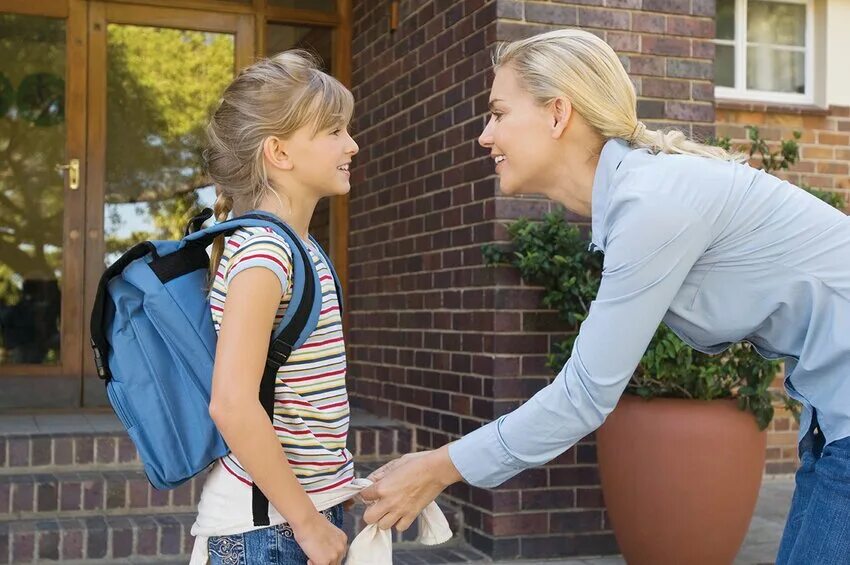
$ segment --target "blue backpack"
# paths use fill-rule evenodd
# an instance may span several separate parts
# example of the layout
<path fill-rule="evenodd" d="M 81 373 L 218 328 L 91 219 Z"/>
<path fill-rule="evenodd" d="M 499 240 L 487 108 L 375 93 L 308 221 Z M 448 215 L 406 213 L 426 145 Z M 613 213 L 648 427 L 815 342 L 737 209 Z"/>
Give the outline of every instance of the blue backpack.
<path fill-rule="evenodd" d="M 230 451 L 208 413 L 217 337 L 212 319 L 208 291 L 209 256 L 206 249 L 217 235 L 229 235 L 241 227 L 269 227 L 289 244 L 293 254 L 291 280 L 292 296 L 283 319 L 272 334 L 265 370 L 260 385 L 260 401 L 271 420 L 273 415 L 275 379 L 279 367 L 286 363 L 291 353 L 304 343 L 317 325 L 322 300 L 319 279 L 305 244 L 290 227 L 269 213 L 255 211 L 201 230 L 201 225 L 213 215 L 208 208 L 190 221 L 182 241 L 149 241 L 137 244 L 106 269 L 99 283 L 91 318 L 92 347 L 99 376 L 105 381 L 108 399 L 138 451 L 148 479 L 156 489 L 170 489 L 182 484 Z M 253 511 L 255 526 L 268 525 L 268 500 L 254 484 Z M 342 303 L 339 281 L 327 256 L 315 240 L 311 240 L 333 274 L 341 307 Z"/>

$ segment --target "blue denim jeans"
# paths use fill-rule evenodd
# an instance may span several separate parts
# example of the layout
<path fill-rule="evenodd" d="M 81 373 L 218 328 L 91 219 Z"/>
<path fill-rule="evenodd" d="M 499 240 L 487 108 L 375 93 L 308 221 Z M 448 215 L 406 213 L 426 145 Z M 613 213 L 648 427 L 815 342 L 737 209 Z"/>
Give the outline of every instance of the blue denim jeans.
<path fill-rule="evenodd" d="M 307 565 L 308 558 L 296 541 L 292 529 L 286 524 L 282 524 L 234 535 L 210 537 L 208 542 L 210 565 Z M 322 512 L 328 520 L 338 528 L 342 528 L 344 513 L 342 505 L 338 505 Z"/>
<path fill-rule="evenodd" d="M 824 446 L 823 436 L 817 428 L 817 421 L 814 417 L 812 425 L 799 447 L 801 464 L 796 474 L 796 486 L 775 565 L 850 565 L 850 437 L 841 439 Z"/>

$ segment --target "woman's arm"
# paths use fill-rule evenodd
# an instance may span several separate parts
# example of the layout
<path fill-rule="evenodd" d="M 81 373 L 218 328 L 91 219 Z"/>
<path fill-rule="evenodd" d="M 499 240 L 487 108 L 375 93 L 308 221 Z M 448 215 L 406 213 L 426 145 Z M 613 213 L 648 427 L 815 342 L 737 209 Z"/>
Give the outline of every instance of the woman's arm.
<path fill-rule="evenodd" d="M 274 322 L 281 295 L 281 283 L 276 275 L 268 269 L 252 268 L 241 272 L 230 281 L 217 345 L 210 408 L 210 414 L 228 445 L 271 503 L 293 528 L 298 542 L 314 563 L 338 563 L 344 554 L 347 541 L 345 534 L 333 526 L 318 512 L 291 469 L 269 418 L 259 402 L 259 387 L 264 369 Z"/>
<path fill-rule="evenodd" d="M 669 204 L 649 204 L 636 199 L 622 203 L 609 213 L 613 226 L 608 235 L 604 271 L 598 295 L 580 329 L 571 357 L 553 383 L 541 390 L 516 410 L 484 426 L 442 449 L 389 470 L 365 497 L 382 500 L 367 511 L 366 521 L 404 525 L 421 510 L 421 506 L 410 507 L 411 501 L 403 492 L 439 493 L 437 486 L 459 473 L 467 483 L 482 487 L 492 487 L 500 484 L 527 468 L 542 465 L 556 457 L 599 426 L 613 409 L 686 276 L 710 243 L 710 227 L 690 210 L 678 209 Z M 449 469 L 446 463 L 447 455 L 454 469 Z"/>

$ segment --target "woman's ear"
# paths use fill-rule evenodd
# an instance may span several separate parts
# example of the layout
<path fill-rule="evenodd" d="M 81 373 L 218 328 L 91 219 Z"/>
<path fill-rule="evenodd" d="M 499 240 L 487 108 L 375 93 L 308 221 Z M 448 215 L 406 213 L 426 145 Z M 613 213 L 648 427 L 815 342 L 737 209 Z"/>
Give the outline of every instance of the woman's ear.
<path fill-rule="evenodd" d="M 557 97 L 551 104 L 551 109 L 553 117 L 552 137 L 556 139 L 561 137 L 568 126 L 572 113 L 572 106 L 569 100 L 563 97 Z"/>
<path fill-rule="evenodd" d="M 290 156 L 286 151 L 286 142 L 275 136 L 269 136 L 263 142 L 263 153 L 267 166 L 286 171 L 292 170 L 293 164 Z"/>

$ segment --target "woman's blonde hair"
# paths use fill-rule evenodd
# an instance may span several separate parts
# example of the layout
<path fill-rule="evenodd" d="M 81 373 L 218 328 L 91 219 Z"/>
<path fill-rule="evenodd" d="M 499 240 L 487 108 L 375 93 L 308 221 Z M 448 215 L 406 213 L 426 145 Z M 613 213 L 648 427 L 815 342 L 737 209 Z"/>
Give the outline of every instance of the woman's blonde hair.
<path fill-rule="evenodd" d="M 679 130 L 660 131 L 649 130 L 637 117 L 635 89 L 618 56 L 607 43 L 592 33 L 575 29 L 563 29 L 540 34 L 521 40 L 500 44 L 493 55 L 493 67 L 509 66 L 517 73 L 524 88 L 542 105 L 548 104 L 561 95 L 569 99 L 576 112 L 605 139 L 622 138 L 635 148 L 645 148 L 655 152 L 695 155 L 725 160 L 740 160 L 740 155 L 730 153 L 719 147 L 706 145 L 689 139 Z"/>
<path fill-rule="evenodd" d="M 351 92 L 337 80 L 321 70 L 319 60 L 308 51 L 290 50 L 259 61 L 242 70 L 224 91 L 207 127 L 207 148 L 202 152 L 207 174 L 216 186 L 217 198 L 213 207 L 217 221 L 225 220 L 233 208 L 240 212 L 258 207 L 267 192 L 277 195 L 265 169 L 263 154 L 264 141 L 269 137 L 276 136 L 285 139 L 303 126 L 312 126 L 314 134 L 321 130 L 347 126 L 352 116 L 354 102 Z M 211 278 L 215 276 L 224 246 L 223 237 L 218 237 L 213 244 L 210 267 Z"/>

